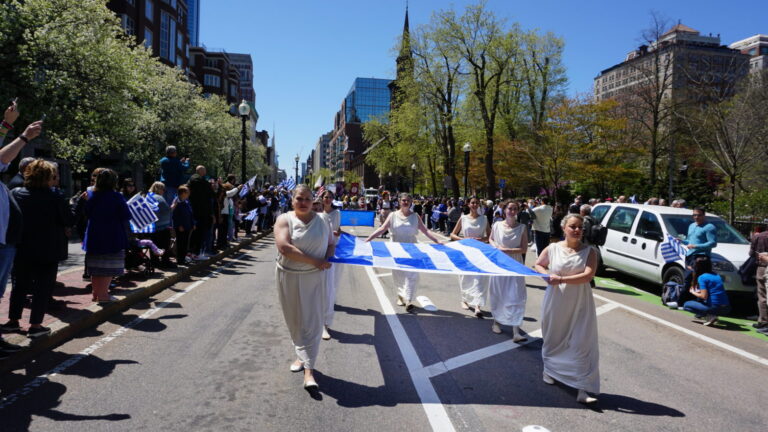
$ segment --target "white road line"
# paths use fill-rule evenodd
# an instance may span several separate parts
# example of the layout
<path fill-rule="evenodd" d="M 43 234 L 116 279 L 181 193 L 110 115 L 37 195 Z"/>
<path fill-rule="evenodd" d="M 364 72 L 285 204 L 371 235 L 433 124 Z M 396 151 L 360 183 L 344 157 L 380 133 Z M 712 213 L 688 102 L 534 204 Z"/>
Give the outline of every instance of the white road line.
<path fill-rule="evenodd" d="M 382 273 L 375 275 L 380 278 L 385 277 L 392 276 L 392 273 Z"/>
<path fill-rule="evenodd" d="M 593 294 L 594 297 L 609 303 L 614 304 L 618 307 L 645 318 L 691 336 L 702 341 L 706 342 L 733 353 L 768 367 L 768 359 L 756 355 L 720 341 L 698 333 L 660 318 L 599 295 Z"/>
<path fill-rule="evenodd" d="M 18 390 L 11 394 L 0 399 L 0 411 L 16 402 L 22 397 L 29 394 L 37 388 L 49 381 L 49 379 L 57 375 L 90 355 L 110 342 L 126 333 L 129 330 L 186 294 L 190 292 L 207 281 L 226 267 L 228 267 L 233 263 L 229 263 L 214 270 L 210 274 L 195 282 L 183 290 L 175 294 L 164 301 L 155 303 L 155 306 L 151 308 L 139 316 L 112 333 L 100 339 L 96 342 L 58 365 L 44 374 L 38 376 L 33 380 Z M 246 255 L 244 252 L 232 261 L 236 261 Z"/>
<path fill-rule="evenodd" d="M 379 279 L 371 267 L 366 266 L 365 270 L 370 280 L 391 330 L 403 357 L 414 385 L 431 426 L 434 431 L 456 431 L 432 384 L 428 375 L 419 359 L 414 347 L 386 295 Z"/>
<path fill-rule="evenodd" d="M 542 333 L 540 329 L 526 335 L 530 338 L 526 341 L 521 343 L 516 343 L 510 340 L 469 352 L 449 359 L 443 362 L 439 362 L 424 368 L 430 378 L 447 372 L 482 360 L 539 340 Z M 599 316 L 611 310 L 616 309 L 618 305 L 611 303 L 606 303 L 596 309 L 596 315 Z"/>

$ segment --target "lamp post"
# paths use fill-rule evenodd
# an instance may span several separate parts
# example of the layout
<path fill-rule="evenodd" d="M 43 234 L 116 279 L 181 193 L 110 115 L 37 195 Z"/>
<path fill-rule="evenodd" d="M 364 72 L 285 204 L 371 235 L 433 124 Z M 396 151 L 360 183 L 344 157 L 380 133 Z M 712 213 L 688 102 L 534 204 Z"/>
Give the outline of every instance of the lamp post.
<path fill-rule="evenodd" d="M 412 181 L 411 186 L 412 184 L 412 189 L 411 193 L 415 195 L 415 174 L 417 166 L 414 162 L 411 166 L 412 172 Z"/>
<path fill-rule="evenodd" d="M 300 158 L 298 154 L 297 154 L 294 159 L 295 161 L 295 180 L 297 184 L 299 179 L 298 176 L 298 167 Z"/>
<path fill-rule="evenodd" d="M 239 113 L 241 117 L 242 123 L 242 128 L 241 132 L 242 136 L 241 155 L 242 155 L 241 164 L 241 182 L 242 184 L 246 183 L 246 140 L 247 136 L 246 127 L 246 122 L 250 112 L 250 107 L 246 101 L 242 99 L 242 101 L 238 108 Z"/>
<path fill-rule="evenodd" d="M 463 147 L 464 157 L 465 172 L 464 183 L 464 196 L 466 200 L 468 193 L 468 173 L 470 153 L 472 150 L 470 142 L 466 142 Z"/>

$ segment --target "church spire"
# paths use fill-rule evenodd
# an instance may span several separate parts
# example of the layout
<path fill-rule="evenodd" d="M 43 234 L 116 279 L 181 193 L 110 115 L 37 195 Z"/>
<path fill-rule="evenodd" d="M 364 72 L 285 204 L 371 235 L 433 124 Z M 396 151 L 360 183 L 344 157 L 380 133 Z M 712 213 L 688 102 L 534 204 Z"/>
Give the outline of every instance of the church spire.
<path fill-rule="evenodd" d="M 396 62 L 396 79 L 389 84 L 391 95 L 391 105 L 393 109 L 397 107 L 401 104 L 403 95 L 400 94 L 406 83 L 413 79 L 414 67 L 414 63 L 410 40 L 408 5 L 406 1 L 405 17 L 403 31 L 401 39 L 401 45 Z"/>

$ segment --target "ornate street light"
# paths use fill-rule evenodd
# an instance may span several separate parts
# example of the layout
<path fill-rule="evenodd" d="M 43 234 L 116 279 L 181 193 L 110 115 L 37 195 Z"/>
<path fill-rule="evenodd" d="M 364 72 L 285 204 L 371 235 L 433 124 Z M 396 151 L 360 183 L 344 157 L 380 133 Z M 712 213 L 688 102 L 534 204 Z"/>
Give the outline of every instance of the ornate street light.
<path fill-rule="evenodd" d="M 297 154 L 294 159 L 295 161 L 295 181 L 298 185 L 298 178 L 299 180 L 298 173 L 298 167 L 300 158 L 298 154 Z"/>
<path fill-rule="evenodd" d="M 468 173 L 470 154 L 472 150 L 471 144 L 468 142 L 466 142 L 463 147 L 464 157 L 465 172 L 464 183 L 464 198 L 466 199 L 468 196 Z"/>
<path fill-rule="evenodd" d="M 239 113 L 241 117 L 242 123 L 242 140 L 241 151 L 242 155 L 241 164 L 241 183 L 245 184 L 247 180 L 246 175 L 246 138 L 247 140 L 246 124 L 250 111 L 250 107 L 246 100 L 242 100 L 242 101 L 238 108 Z"/>
<path fill-rule="evenodd" d="M 417 167 L 415 163 L 414 162 L 411 166 L 412 172 L 412 184 L 411 182 L 412 188 L 412 194 L 415 194 L 415 174 Z"/>

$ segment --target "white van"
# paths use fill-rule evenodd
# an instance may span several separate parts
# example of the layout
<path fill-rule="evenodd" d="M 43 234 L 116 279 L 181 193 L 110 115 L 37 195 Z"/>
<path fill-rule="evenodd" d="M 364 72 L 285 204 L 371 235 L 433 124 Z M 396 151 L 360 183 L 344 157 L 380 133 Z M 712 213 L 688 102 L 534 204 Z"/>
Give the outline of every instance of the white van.
<path fill-rule="evenodd" d="M 599 247 L 600 264 L 654 283 L 664 284 L 669 281 L 674 281 L 682 284 L 684 277 L 684 260 L 667 263 L 662 256 L 659 246 L 667 240 L 667 235 L 683 238 L 687 235 L 688 228 L 693 221 L 692 210 L 662 206 L 615 203 L 603 203 L 593 206 L 592 216 L 608 229 L 605 245 Z M 726 290 L 732 292 L 753 293 L 755 286 L 743 285 L 737 269 L 748 259 L 750 244 L 738 231 L 717 215 L 706 213 L 706 222 L 714 225 L 717 230 L 717 246 L 713 249 L 711 257 L 714 270 L 723 278 Z"/>

